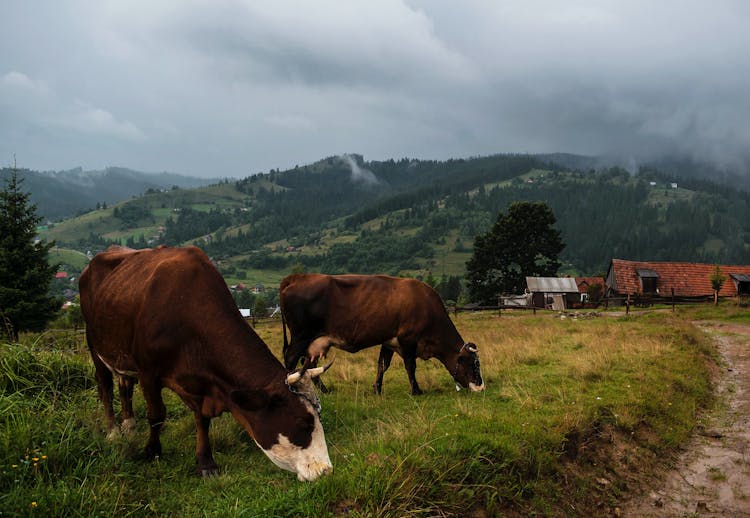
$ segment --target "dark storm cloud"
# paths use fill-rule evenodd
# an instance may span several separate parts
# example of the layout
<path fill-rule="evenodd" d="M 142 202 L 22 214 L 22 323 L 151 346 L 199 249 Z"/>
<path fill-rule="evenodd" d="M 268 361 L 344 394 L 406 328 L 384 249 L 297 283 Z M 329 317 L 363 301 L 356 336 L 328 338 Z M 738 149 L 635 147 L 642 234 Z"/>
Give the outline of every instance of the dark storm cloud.
<path fill-rule="evenodd" d="M 23 3 L 6 7 L 6 29 L 0 35 L 0 45 L 13 51 L 0 53 L 0 159 L 16 153 L 24 166 L 40 168 L 95 167 L 117 164 L 148 170 L 167 170 L 209 176 L 240 176 L 277 167 L 289 167 L 327 156 L 353 151 L 374 159 L 397 157 L 443 158 L 506 152 L 565 152 L 627 156 L 636 160 L 677 152 L 731 166 L 746 164 L 750 140 L 750 43 L 746 35 L 750 5 L 740 1 L 518 1 L 502 2 L 433 0 L 352 2 L 342 0 L 258 2 L 236 0 L 168 2 L 67 2 L 49 2 L 43 10 Z"/>

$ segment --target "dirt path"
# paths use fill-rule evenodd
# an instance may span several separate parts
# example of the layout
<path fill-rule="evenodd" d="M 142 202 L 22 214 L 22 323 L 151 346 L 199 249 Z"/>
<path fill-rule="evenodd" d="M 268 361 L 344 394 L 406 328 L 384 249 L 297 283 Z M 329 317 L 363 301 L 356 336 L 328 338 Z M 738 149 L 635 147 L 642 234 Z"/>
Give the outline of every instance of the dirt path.
<path fill-rule="evenodd" d="M 693 438 L 660 488 L 624 506 L 620 515 L 630 517 L 750 517 L 750 325 L 715 322 L 698 322 L 699 326 L 713 336 L 724 360 L 723 373 L 717 384 L 718 391 L 725 404 L 708 417 L 706 428 Z"/>

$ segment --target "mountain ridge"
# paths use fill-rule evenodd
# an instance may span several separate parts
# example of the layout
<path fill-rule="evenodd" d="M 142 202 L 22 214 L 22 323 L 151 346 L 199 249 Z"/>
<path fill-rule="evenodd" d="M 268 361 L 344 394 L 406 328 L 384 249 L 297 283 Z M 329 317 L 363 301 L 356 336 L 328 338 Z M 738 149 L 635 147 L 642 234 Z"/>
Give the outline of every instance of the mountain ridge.
<path fill-rule="evenodd" d="M 122 167 L 113 166 L 100 170 L 84 170 L 80 167 L 62 171 L 35 171 L 27 169 L 18 169 L 19 177 L 23 179 L 23 189 L 31 193 L 31 202 L 37 205 L 37 214 L 45 220 L 57 220 L 72 216 L 82 211 L 92 209 L 98 204 L 109 204 L 116 203 L 141 194 L 150 189 L 159 189 L 170 188 L 175 185 L 182 188 L 191 188 L 214 183 L 219 180 L 204 179 L 165 172 L 159 173 L 147 173 Z M 1 168 L 0 178 L 4 178 L 11 172 L 11 168 Z"/>
<path fill-rule="evenodd" d="M 598 172 L 573 170 L 530 155 L 508 155 L 439 161 L 407 159 L 367 162 L 359 155 L 350 155 L 356 166 L 373 174 L 380 182 L 375 186 L 353 180 L 350 162 L 333 156 L 306 166 L 260 174 L 207 187 L 152 192 L 56 225 L 45 237 L 82 251 L 101 249 L 114 242 L 134 247 L 197 244 L 218 261 L 220 270 L 232 283 L 248 280 L 275 282 L 298 264 L 310 271 L 333 273 L 388 273 L 398 275 L 463 275 L 475 236 L 488 231 L 500 211 L 516 200 L 545 201 L 554 210 L 566 247 L 562 255 L 565 273 L 602 273 L 612 256 L 638 260 L 692 260 L 701 262 L 750 263 L 750 200 L 747 192 L 705 180 L 675 177 L 645 167 L 635 175 L 615 166 Z"/>

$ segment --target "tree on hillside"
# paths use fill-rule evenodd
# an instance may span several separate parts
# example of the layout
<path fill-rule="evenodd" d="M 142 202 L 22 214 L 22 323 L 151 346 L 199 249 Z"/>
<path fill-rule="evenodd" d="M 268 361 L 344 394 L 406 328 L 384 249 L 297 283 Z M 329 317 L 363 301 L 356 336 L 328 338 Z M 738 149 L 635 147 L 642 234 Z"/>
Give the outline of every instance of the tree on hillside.
<path fill-rule="evenodd" d="M 0 193 L 0 334 L 6 333 L 11 340 L 17 341 L 20 331 L 40 331 L 54 317 L 60 306 L 60 302 L 49 295 L 48 289 L 59 265 L 48 263 L 48 254 L 54 243 L 35 242 L 36 226 L 42 219 L 36 215 L 36 205 L 30 203 L 30 194 L 22 191 L 21 186 L 23 179 L 19 177 L 15 166 L 5 180 L 4 188 Z"/>
<path fill-rule="evenodd" d="M 560 231 L 554 228 L 556 218 L 547 204 L 542 202 L 515 202 L 509 206 L 507 214 L 500 212 L 496 222 L 490 231 L 475 238 L 473 255 L 467 263 L 467 272 L 469 293 L 472 300 L 483 303 L 495 303 L 499 294 L 514 294 L 523 293 L 526 287 L 525 276 L 554 276 L 560 265 L 558 256 L 565 246 L 561 239 Z"/>

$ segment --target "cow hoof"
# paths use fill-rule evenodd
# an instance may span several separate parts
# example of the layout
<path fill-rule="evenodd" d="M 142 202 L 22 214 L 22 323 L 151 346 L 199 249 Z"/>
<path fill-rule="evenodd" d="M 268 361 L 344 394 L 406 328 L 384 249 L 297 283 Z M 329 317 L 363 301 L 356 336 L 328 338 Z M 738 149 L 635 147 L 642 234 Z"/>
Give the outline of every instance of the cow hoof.
<path fill-rule="evenodd" d="M 124 419 L 121 425 L 121 430 L 123 434 L 129 435 L 133 433 L 136 427 L 136 422 L 135 418 Z"/>
<path fill-rule="evenodd" d="M 217 467 L 211 467 L 207 468 L 199 468 L 199 473 L 202 478 L 210 478 L 218 476 L 219 472 Z"/>
<path fill-rule="evenodd" d="M 159 458 L 162 452 L 161 444 L 157 444 L 153 445 L 148 443 L 144 451 L 147 459 L 152 460 Z"/>
<path fill-rule="evenodd" d="M 418 389 L 413 389 L 411 393 L 414 397 L 415 396 L 423 395 L 423 391 L 421 389 L 417 388 Z"/>

